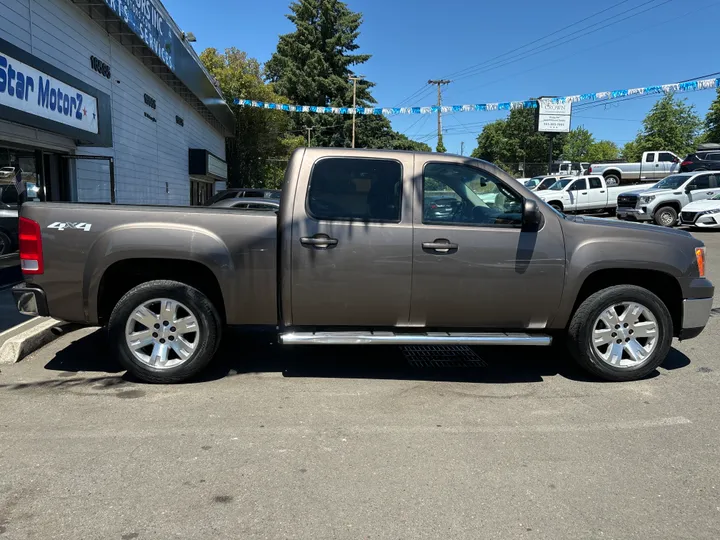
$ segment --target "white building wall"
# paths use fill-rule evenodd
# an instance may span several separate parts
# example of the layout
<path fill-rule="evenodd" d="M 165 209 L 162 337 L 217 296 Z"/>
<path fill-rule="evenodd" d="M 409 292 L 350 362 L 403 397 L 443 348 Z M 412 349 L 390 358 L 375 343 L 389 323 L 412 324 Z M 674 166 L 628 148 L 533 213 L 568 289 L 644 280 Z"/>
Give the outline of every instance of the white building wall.
<path fill-rule="evenodd" d="M 0 0 L 0 32 L 3 38 L 110 95 L 112 106 L 113 148 L 77 147 L 77 154 L 110 156 L 114 157 L 117 203 L 160 204 L 189 205 L 190 191 L 188 168 L 188 148 L 204 148 L 225 160 L 224 137 L 137 59 L 69 0 Z M 78 202 L 106 202 L 110 200 L 109 165 L 104 161 L 79 161 L 75 162 L 75 179 Z M 110 80 L 91 69 L 89 57 L 94 55 L 109 65 L 113 74 Z M 144 103 L 145 92 L 156 100 L 157 108 L 153 109 Z M 184 119 L 184 127 L 176 123 L 176 114 Z M 154 122 L 144 116 L 146 112 L 158 121 Z"/>

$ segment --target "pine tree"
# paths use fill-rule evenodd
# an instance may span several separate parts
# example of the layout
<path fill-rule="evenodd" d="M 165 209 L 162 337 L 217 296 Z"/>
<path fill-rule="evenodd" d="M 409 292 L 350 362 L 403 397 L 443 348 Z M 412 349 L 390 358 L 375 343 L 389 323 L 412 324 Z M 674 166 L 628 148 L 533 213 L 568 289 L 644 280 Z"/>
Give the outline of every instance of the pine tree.
<path fill-rule="evenodd" d="M 265 65 L 267 77 L 278 93 L 288 97 L 292 104 L 343 107 L 352 106 L 353 90 L 349 77 L 357 74 L 353 69 L 369 60 L 371 55 L 358 53 L 359 46 L 356 41 L 360 33 L 362 14 L 351 11 L 345 3 L 339 0 L 297 0 L 290 5 L 291 12 L 287 17 L 295 26 L 295 31 L 281 36 L 276 51 Z M 312 127 L 312 144 L 318 146 L 351 147 L 352 119 L 348 116 L 293 113 L 292 117 L 295 130 L 299 132 Z M 385 117 L 360 115 L 356 117 L 356 146 L 363 148 L 406 148 L 415 143 L 392 130 L 389 120 Z M 376 103 L 371 93 L 374 83 L 363 79 L 357 86 L 357 106 L 370 106 Z"/>

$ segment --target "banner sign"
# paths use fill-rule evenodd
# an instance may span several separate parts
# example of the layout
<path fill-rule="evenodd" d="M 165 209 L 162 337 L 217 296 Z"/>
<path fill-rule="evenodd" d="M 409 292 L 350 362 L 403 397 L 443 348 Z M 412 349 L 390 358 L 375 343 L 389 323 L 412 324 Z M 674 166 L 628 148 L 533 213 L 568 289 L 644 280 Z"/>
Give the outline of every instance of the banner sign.
<path fill-rule="evenodd" d="M 551 98 L 541 98 L 538 100 L 537 131 L 541 132 L 562 133 L 566 133 L 570 131 L 571 123 L 572 101 L 555 101 Z"/>
<path fill-rule="evenodd" d="M 89 133 L 98 134 L 98 104 L 96 98 L 54 78 L 41 71 L 15 59 L 8 55 L 0 53 L 0 104 L 16 110 L 79 129 Z"/>
<path fill-rule="evenodd" d="M 538 104 L 537 100 L 443 106 L 407 107 L 395 107 L 391 108 L 375 107 L 336 107 L 281 104 L 235 98 L 234 104 L 249 107 L 283 111 L 325 114 L 339 114 L 343 115 L 356 113 L 362 115 L 383 115 L 387 116 L 399 114 L 430 114 L 437 113 L 439 109 L 444 113 L 486 111 L 500 111 L 518 109 L 538 109 Z M 604 101 L 636 95 L 682 93 L 716 88 L 720 87 L 720 78 L 715 78 L 639 88 L 599 92 L 553 98 L 552 103 L 575 103 L 589 101 Z"/>
<path fill-rule="evenodd" d="M 175 59 L 173 47 L 173 32 L 153 0 L 104 0 L 107 6 L 127 24 L 131 29 L 171 70 L 175 72 Z"/>

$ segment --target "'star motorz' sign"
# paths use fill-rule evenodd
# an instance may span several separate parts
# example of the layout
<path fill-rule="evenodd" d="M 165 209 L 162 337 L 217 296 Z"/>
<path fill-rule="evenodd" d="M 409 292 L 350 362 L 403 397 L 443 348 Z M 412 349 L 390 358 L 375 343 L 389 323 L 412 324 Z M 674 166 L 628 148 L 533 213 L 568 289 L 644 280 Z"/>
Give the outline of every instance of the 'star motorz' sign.
<path fill-rule="evenodd" d="M 32 67 L 0 52 L 0 104 L 20 111 L 98 135 L 98 112 L 97 99 Z"/>
<path fill-rule="evenodd" d="M 105 0 L 106 5 L 128 25 L 132 30 L 171 70 L 175 70 L 175 62 L 173 50 L 173 33 L 168 23 L 155 5 L 152 0 Z"/>

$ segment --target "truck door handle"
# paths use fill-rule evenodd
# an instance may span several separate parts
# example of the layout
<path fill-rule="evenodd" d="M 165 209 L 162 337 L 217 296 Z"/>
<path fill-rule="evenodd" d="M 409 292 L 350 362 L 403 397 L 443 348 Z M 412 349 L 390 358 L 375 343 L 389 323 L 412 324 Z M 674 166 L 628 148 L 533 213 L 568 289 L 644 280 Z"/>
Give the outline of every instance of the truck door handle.
<path fill-rule="evenodd" d="M 605 193 L 605 190 L 602 190 L 598 193 Z"/>
<path fill-rule="evenodd" d="M 583 192 L 580 194 L 586 195 L 589 193 L 587 192 Z"/>
<path fill-rule="evenodd" d="M 425 250 L 433 250 L 440 253 L 447 253 L 452 250 L 457 250 L 459 245 L 452 243 L 445 239 L 438 239 L 433 242 L 426 242 L 422 243 L 422 248 Z"/>
<path fill-rule="evenodd" d="M 330 246 L 334 246 L 338 244 L 338 239 L 331 238 L 326 235 L 317 234 L 312 237 L 300 237 L 300 243 L 305 246 L 315 247 L 320 248 L 326 248 Z"/>

